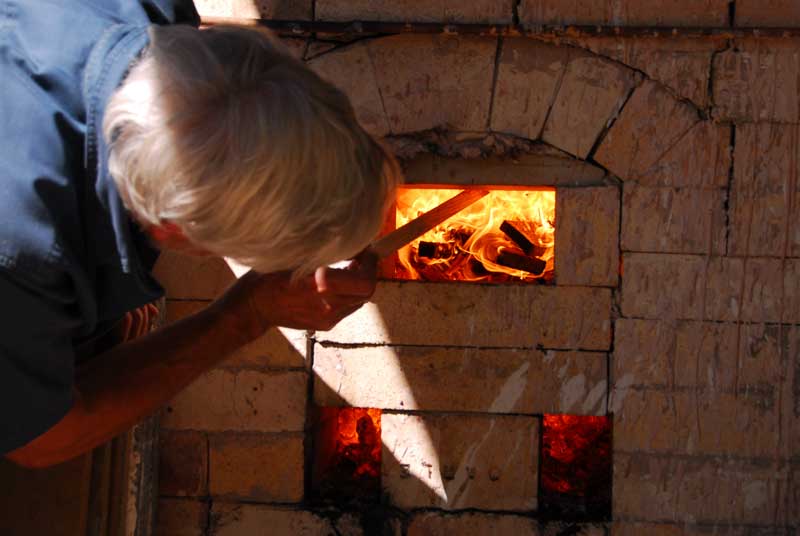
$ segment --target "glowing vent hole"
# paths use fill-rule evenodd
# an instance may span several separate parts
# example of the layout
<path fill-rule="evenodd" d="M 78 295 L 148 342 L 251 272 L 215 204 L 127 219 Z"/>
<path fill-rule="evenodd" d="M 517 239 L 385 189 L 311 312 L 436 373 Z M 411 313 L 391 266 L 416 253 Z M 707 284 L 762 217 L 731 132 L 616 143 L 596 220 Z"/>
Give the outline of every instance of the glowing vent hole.
<path fill-rule="evenodd" d="M 601 416 L 545 415 L 543 421 L 540 490 L 539 494 L 541 511 L 547 516 L 562 519 L 579 519 L 602 520 L 609 519 L 611 514 L 611 497 L 612 463 L 611 455 L 612 435 L 611 417 Z"/>
<path fill-rule="evenodd" d="M 314 445 L 314 461 L 312 479 L 313 494 L 315 499 L 325 502 L 377 502 L 380 492 L 381 454 L 381 410 L 369 408 L 335 407 L 318 408 L 318 415 Z"/>

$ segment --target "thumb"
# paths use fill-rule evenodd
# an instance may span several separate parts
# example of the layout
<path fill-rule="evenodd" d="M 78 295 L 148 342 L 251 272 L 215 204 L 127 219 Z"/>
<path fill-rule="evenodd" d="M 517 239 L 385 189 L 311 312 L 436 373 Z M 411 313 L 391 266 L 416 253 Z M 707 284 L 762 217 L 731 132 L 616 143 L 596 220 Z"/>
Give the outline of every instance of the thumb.
<path fill-rule="evenodd" d="M 329 268 L 323 266 L 317 268 L 314 273 L 314 278 L 316 289 L 318 293 L 323 293 L 327 292 L 329 288 L 327 273 Z"/>

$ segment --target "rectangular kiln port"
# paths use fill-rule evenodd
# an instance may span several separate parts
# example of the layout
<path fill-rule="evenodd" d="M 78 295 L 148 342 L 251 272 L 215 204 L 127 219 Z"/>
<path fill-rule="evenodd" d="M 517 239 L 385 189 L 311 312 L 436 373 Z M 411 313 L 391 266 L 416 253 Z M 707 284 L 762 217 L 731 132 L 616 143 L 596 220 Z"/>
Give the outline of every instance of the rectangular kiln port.
<path fill-rule="evenodd" d="M 542 426 L 542 438 L 539 499 L 542 515 L 546 518 L 575 521 L 603 521 L 611 519 L 612 459 L 612 421 L 610 416 L 544 415 Z"/>
<path fill-rule="evenodd" d="M 493 283 L 519 282 L 548 283 L 554 279 L 555 209 L 555 190 L 551 188 L 506 190 L 493 188 L 489 194 L 399 250 L 389 267 L 387 277 L 405 280 L 486 282 Z M 394 225 L 399 227 L 458 194 L 462 189 L 442 188 L 401 188 L 398 192 Z"/>
<path fill-rule="evenodd" d="M 379 499 L 380 493 L 381 458 L 381 410 L 370 408 L 336 407 L 320 407 L 318 413 L 314 441 L 314 460 L 312 478 L 313 494 L 315 501 L 324 503 L 351 504 L 376 503 Z"/>

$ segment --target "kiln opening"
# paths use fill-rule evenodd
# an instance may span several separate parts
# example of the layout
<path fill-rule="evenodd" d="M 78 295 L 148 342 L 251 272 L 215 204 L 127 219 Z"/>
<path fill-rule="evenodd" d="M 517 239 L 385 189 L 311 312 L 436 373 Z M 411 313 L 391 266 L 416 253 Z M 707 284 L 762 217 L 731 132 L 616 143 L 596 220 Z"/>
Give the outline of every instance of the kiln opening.
<path fill-rule="evenodd" d="M 489 282 L 494 283 L 516 282 L 551 283 L 554 277 L 555 211 L 555 190 L 551 188 L 530 189 L 491 189 L 490 193 L 399 250 L 386 275 L 391 278 L 409 280 Z M 458 194 L 462 188 L 400 188 L 398 193 L 394 225 L 400 227 Z"/>

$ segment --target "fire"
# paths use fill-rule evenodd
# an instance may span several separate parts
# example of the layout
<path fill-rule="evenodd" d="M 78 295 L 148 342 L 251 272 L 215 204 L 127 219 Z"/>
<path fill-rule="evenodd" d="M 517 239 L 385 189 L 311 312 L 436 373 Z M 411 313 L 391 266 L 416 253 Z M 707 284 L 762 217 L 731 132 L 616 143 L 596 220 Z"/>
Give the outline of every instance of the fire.
<path fill-rule="evenodd" d="M 405 279 L 483 281 L 493 282 L 551 280 L 553 275 L 554 261 L 555 190 L 551 189 L 532 190 L 493 190 L 490 194 L 444 222 L 399 251 L 396 275 Z M 406 188 L 399 191 L 397 200 L 396 227 L 402 225 L 458 194 L 459 189 L 416 189 Z"/>
<path fill-rule="evenodd" d="M 372 408 L 330 407 L 319 408 L 315 439 L 315 456 L 312 474 L 314 496 L 319 500 L 338 502 L 377 500 L 380 490 L 381 456 L 381 410 Z"/>
<path fill-rule="evenodd" d="M 338 417 L 338 435 L 336 449 L 341 461 L 353 467 L 352 473 L 354 477 L 367 476 L 377 478 L 380 473 L 381 448 L 380 431 L 380 410 L 369 408 L 341 408 Z"/>
<path fill-rule="evenodd" d="M 541 479 L 543 508 L 585 514 L 602 513 L 610 508 L 611 466 L 611 418 L 602 416 L 545 415 L 543 425 Z"/>

